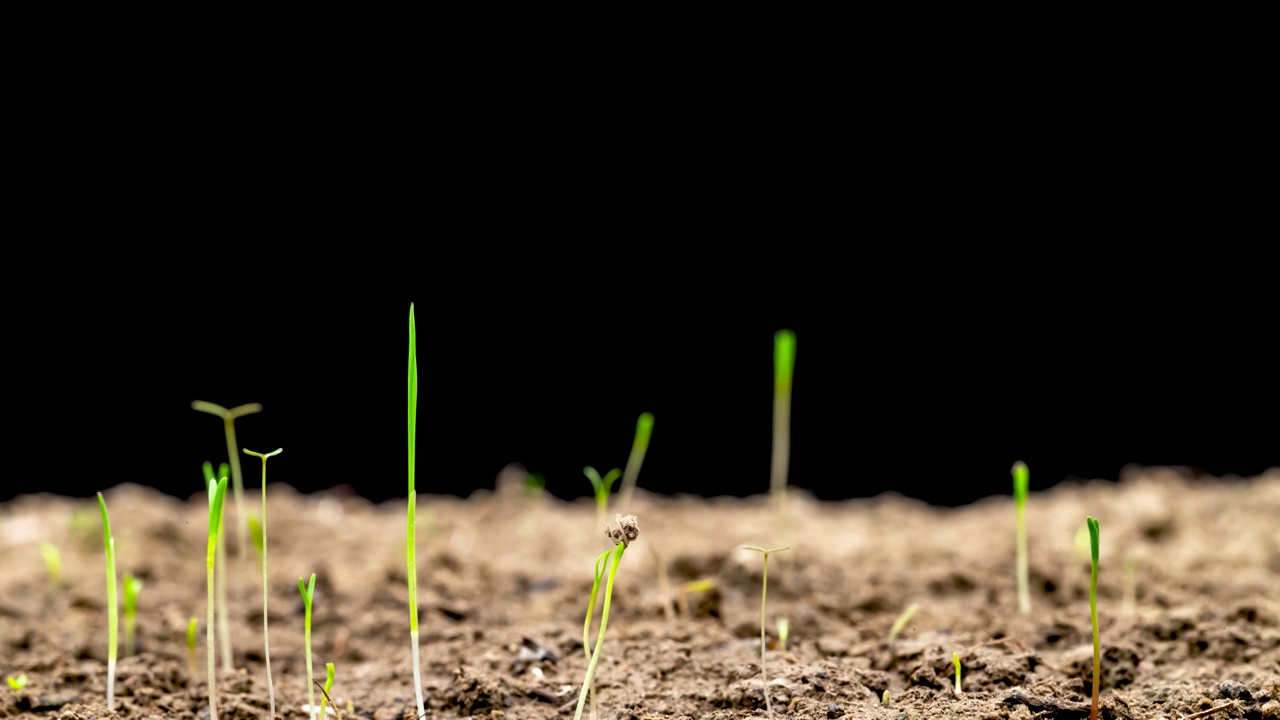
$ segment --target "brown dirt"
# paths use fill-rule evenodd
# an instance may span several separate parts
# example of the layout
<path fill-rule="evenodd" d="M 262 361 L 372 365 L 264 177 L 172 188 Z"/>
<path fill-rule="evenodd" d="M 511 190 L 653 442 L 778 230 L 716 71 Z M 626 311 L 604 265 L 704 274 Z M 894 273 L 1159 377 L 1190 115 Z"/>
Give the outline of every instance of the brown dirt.
<path fill-rule="evenodd" d="M 1102 556 L 1099 601 L 1103 658 L 1102 697 L 1105 718 L 1176 718 L 1230 703 L 1217 717 L 1280 718 L 1280 471 L 1248 481 L 1194 481 L 1167 470 L 1151 470 L 1117 483 L 1063 484 L 1028 501 L 1034 612 L 1026 618 L 1015 609 L 1012 499 L 1000 496 L 950 511 L 894 496 L 825 504 L 793 492 L 786 527 L 777 526 L 768 500 L 636 497 L 641 533 L 621 562 L 598 684 L 601 718 L 765 718 L 759 663 L 760 558 L 739 545 L 793 546 L 770 559 L 768 635 L 776 643 L 774 617 L 790 618 L 789 647 L 768 652 L 768 679 L 776 713 L 786 718 L 1087 718 L 1091 665 L 1086 563 L 1071 563 L 1074 532 L 1088 513 L 1101 518 Z M 532 508 L 518 491 L 422 500 L 419 523 L 423 677 L 431 717 L 569 718 L 585 669 L 581 632 L 594 557 L 609 547 L 589 504 L 548 500 Z M 300 719 L 306 699 L 299 576 L 318 573 L 313 645 L 316 668 L 336 662 L 335 699 L 351 718 L 399 719 L 413 706 L 403 552 L 405 507 L 334 494 L 305 496 L 273 484 L 269 521 L 272 651 L 280 716 Z M 31 677 L 22 692 L 0 685 L 0 716 L 106 718 L 104 566 L 95 504 L 52 496 L 27 496 L 0 507 L 0 674 Z M 118 667 L 116 715 L 123 718 L 208 717 L 204 677 L 190 678 L 183 636 L 188 617 L 201 617 L 199 667 L 204 668 L 204 496 L 182 502 L 133 485 L 107 492 L 122 571 L 145 578 L 140 604 L 138 657 L 123 658 Z M 218 676 L 221 718 L 263 718 L 267 701 L 262 655 L 260 570 L 249 560 L 230 566 L 235 672 Z M 714 589 L 693 594 L 666 623 L 658 557 L 673 588 L 693 579 L 713 578 Z M 47 538 L 63 549 L 65 585 L 50 591 L 36 545 Z M 1137 610 L 1122 614 L 1123 560 L 1136 558 Z M 912 602 L 921 608 L 894 645 L 885 638 L 896 616 Z M 962 656 L 964 695 L 953 694 L 952 651 Z"/>

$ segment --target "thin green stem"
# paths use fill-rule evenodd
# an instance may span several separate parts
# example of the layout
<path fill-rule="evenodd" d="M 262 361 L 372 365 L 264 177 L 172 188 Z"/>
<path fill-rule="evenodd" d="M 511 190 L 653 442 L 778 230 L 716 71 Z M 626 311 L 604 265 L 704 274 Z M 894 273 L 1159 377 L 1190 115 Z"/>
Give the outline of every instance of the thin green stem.
<path fill-rule="evenodd" d="M 418 375 L 416 357 L 416 325 L 414 315 L 414 306 L 411 302 L 409 314 L 409 350 L 407 380 L 407 435 L 408 457 L 408 514 L 406 546 L 407 573 L 411 634 L 411 648 L 415 695 L 418 717 L 426 716 L 421 680 L 417 596 L 416 534 L 415 523 L 416 497 L 415 478 L 416 456 L 416 424 L 418 385 Z"/>
<path fill-rule="evenodd" d="M 612 552 L 612 558 L 606 587 L 605 596 L 600 625 L 594 650 L 589 663 L 579 697 L 575 713 L 575 720 L 581 720 L 589 688 L 592 684 L 602 649 L 610 611 L 612 591 L 617 570 L 620 560 L 627 546 L 619 543 Z"/>
<path fill-rule="evenodd" d="M 780 518 L 785 516 L 785 499 L 788 476 L 790 438 L 789 437 L 792 384 L 795 356 L 796 337 L 791 330 L 780 330 L 775 335 L 775 351 L 774 355 L 775 373 L 774 430 L 770 489 L 775 501 L 778 514 Z"/>
<path fill-rule="evenodd" d="M 1020 461 L 1014 465 L 1012 472 L 1014 479 L 1014 492 L 1016 508 L 1016 535 L 1017 549 L 1016 562 L 1018 599 L 1020 612 L 1028 615 L 1031 610 L 1029 588 L 1029 577 L 1025 509 L 1028 487 L 1029 473 L 1026 465 Z"/>
<path fill-rule="evenodd" d="M 107 688 L 107 706 L 110 711 L 114 705 L 114 677 L 117 658 L 118 619 L 115 553 L 114 539 L 111 532 L 108 513 L 103 496 L 99 491 L 97 495 L 101 511 L 107 576 L 106 580 L 108 613 L 108 665 Z"/>
<path fill-rule="evenodd" d="M 766 616 L 767 582 L 768 552 L 763 554 L 762 582 L 761 625 L 761 666 L 762 686 L 768 714 L 772 719 L 773 713 L 767 687 L 766 656 Z"/>
<path fill-rule="evenodd" d="M 311 647 L 311 623 L 316 575 L 313 573 L 310 577 L 309 583 L 305 585 L 301 577 L 298 581 L 299 591 L 303 598 L 305 611 L 304 620 L 304 649 L 306 662 L 308 697 L 308 704 L 311 720 L 315 720 L 317 710 L 314 699 L 313 678 L 313 669 Z"/>
<path fill-rule="evenodd" d="M 261 458 L 262 468 L 261 493 L 261 518 L 259 526 L 261 533 L 261 552 L 263 603 L 264 652 L 269 694 L 269 717 L 275 718 L 275 708 L 274 687 L 271 666 L 269 643 L 268 612 L 269 593 L 267 543 L 267 471 L 266 467 L 267 459 L 282 452 L 282 448 L 273 452 L 264 454 L 258 453 L 244 449 L 244 453 Z"/>
<path fill-rule="evenodd" d="M 592 652 L 589 635 L 590 628 L 601 580 L 603 576 L 603 570 L 602 563 L 612 554 L 613 550 L 602 553 L 596 560 L 594 572 L 594 578 L 583 630 L 583 642 L 584 652 L 587 662 L 590 663 Z M 591 707 L 591 713 L 594 719 L 597 715 L 597 710 L 595 698 L 595 686 L 594 679 L 592 679 L 589 692 Z"/>
<path fill-rule="evenodd" d="M 1090 597 L 1090 606 L 1093 640 L 1093 676 L 1090 720 L 1098 720 L 1101 676 L 1100 671 L 1100 640 L 1096 598 L 1097 590 L 1099 555 L 1099 522 L 1095 519 L 1089 516 L 1086 521 L 1089 529 L 1091 546 Z"/>
<path fill-rule="evenodd" d="M 206 634 L 208 683 L 211 720 L 217 720 L 215 654 L 214 629 L 215 603 L 215 566 L 218 555 L 218 544 L 222 523 L 222 515 L 228 479 L 224 476 L 215 485 L 211 480 L 209 486 L 210 500 L 207 547 L 206 546 L 207 613 Z"/>
<path fill-rule="evenodd" d="M 206 633 L 207 655 L 207 673 L 209 693 L 210 716 L 212 720 L 217 720 L 215 657 L 214 624 L 215 602 L 215 593 L 214 588 L 215 584 L 213 563 L 211 561 L 207 568 L 207 612 Z"/>
<path fill-rule="evenodd" d="M 654 423 L 654 417 L 651 413 L 645 412 L 638 417 L 636 432 L 633 441 L 633 446 L 625 470 L 620 491 L 619 509 L 623 512 L 628 512 L 632 498 L 648 447 Z"/>
<path fill-rule="evenodd" d="M 234 524 L 237 529 L 237 557 L 247 557 L 247 541 L 246 534 L 247 530 L 246 515 L 243 498 L 243 485 L 239 455 L 235 449 L 237 445 L 233 417 L 225 417 L 225 431 L 229 461 L 231 468 L 236 515 Z"/>

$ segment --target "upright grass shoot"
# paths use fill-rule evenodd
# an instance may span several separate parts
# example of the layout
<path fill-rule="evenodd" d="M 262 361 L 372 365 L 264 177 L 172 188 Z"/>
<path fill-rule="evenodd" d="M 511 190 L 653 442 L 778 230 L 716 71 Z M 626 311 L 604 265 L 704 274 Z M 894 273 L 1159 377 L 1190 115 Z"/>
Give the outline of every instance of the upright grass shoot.
<path fill-rule="evenodd" d="M 891 645 L 901 633 L 919 609 L 919 603 L 911 603 L 895 620 L 890 630 L 888 641 Z"/>
<path fill-rule="evenodd" d="M 306 661 L 308 696 L 308 703 L 311 720 L 316 720 L 316 708 L 314 699 L 311 643 L 311 621 L 316 575 L 312 572 L 309 582 L 305 584 L 302 578 L 298 578 L 298 588 L 303 599 L 305 608 L 304 625 L 304 649 Z"/>
<path fill-rule="evenodd" d="M 215 605 L 215 564 L 217 557 L 218 541 L 222 524 L 223 507 L 228 480 L 225 476 L 216 482 L 210 480 L 209 497 L 210 502 L 206 554 L 207 606 L 206 629 L 207 661 L 207 674 L 211 720 L 217 720 L 215 654 L 214 629 Z"/>
<path fill-rule="evenodd" d="M 597 579 L 595 587 L 598 589 L 599 578 L 602 571 L 601 562 L 605 557 L 609 558 L 609 572 L 607 580 L 599 630 L 594 648 L 589 661 L 577 703 L 574 720 L 581 720 L 589 690 L 592 686 L 595 672 L 601 655 L 608 622 L 613 588 L 619 563 L 629 544 L 637 539 L 639 534 L 638 519 L 633 515 L 615 515 L 616 527 L 610 526 L 605 527 L 605 533 L 615 544 L 614 549 L 597 560 Z M 594 608 L 594 593 L 589 607 Z M 588 638 L 584 632 L 584 641 Z"/>
<path fill-rule="evenodd" d="M 773 718 L 773 712 L 767 686 L 766 659 L 766 611 L 767 589 L 767 574 L 768 558 L 770 554 L 784 551 L 791 548 L 785 547 L 767 549 L 755 546 L 743 546 L 748 550 L 762 553 L 762 585 L 761 608 L 761 667 L 762 687 L 769 716 Z"/>
<path fill-rule="evenodd" d="M 416 705 L 418 718 L 426 715 L 421 680 L 419 645 L 419 627 L 417 597 L 416 537 L 415 524 L 416 499 L 415 478 L 416 440 L 416 420 L 418 385 L 418 377 L 416 357 L 416 329 L 414 317 L 414 307 L 411 302 L 409 314 L 409 341 L 407 411 L 408 459 L 408 499 L 406 552 L 408 595 L 410 620 L 412 662 Z"/>
<path fill-rule="evenodd" d="M 50 581 L 51 589 L 57 587 L 61 584 L 62 576 L 62 564 L 59 550 L 55 545 L 49 542 L 40 542 L 40 550 Z"/>
<path fill-rule="evenodd" d="M 637 482 L 639 473 L 642 467 L 649 443 L 654 423 L 654 417 L 651 413 L 645 412 L 639 416 L 631 450 L 623 477 L 620 493 L 619 508 L 624 511 L 628 511 Z"/>
<path fill-rule="evenodd" d="M 132 656 L 136 654 L 136 615 L 138 594 L 142 588 L 143 584 L 141 580 L 126 573 L 123 578 L 124 600 L 124 643 L 126 656 Z"/>
<path fill-rule="evenodd" d="M 962 695 L 961 674 L 961 662 L 957 653 L 953 652 L 953 657 L 952 657 L 955 675 L 955 682 L 954 691 L 956 695 Z"/>
<path fill-rule="evenodd" d="M 114 679 L 117 656 L 117 646 L 118 620 L 115 551 L 114 539 L 111 532 L 108 513 L 102 493 L 98 492 L 97 497 L 101 513 L 104 546 L 106 558 L 106 581 L 108 616 L 108 663 L 107 686 L 107 706 L 109 710 L 114 708 Z"/>
<path fill-rule="evenodd" d="M 1091 569 L 1090 574 L 1090 591 L 1089 595 L 1093 642 L 1093 672 L 1090 720 L 1097 720 L 1099 715 L 1099 695 L 1101 679 L 1100 668 L 1100 642 L 1096 600 L 1099 558 L 1099 521 L 1090 516 L 1086 520 L 1090 536 Z"/>
<path fill-rule="evenodd" d="M 271 669 L 268 624 L 268 608 L 269 592 L 266 533 L 267 511 L 267 478 L 266 473 L 267 459 L 281 453 L 282 447 L 265 454 L 243 449 L 244 453 L 261 459 L 262 469 L 261 494 L 261 520 L 257 524 L 257 532 L 252 532 L 255 545 L 261 560 L 262 572 L 264 647 L 264 653 L 269 694 L 269 717 L 275 718 L 274 686 Z"/>
<path fill-rule="evenodd" d="M 588 466 L 583 469 L 584 474 L 592 484 L 597 510 L 597 525 L 604 525 L 607 512 L 608 499 L 613 485 L 622 472 L 616 468 L 609 471 L 602 480 L 595 468 Z"/>
<path fill-rule="evenodd" d="M 188 649 L 189 657 L 189 669 L 191 681 L 194 683 L 196 675 L 196 652 L 197 640 L 198 620 L 196 616 L 192 616 L 187 627 L 186 634 L 186 645 Z"/>
<path fill-rule="evenodd" d="M 326 663 L 326 681 L 322 688 L 322 698 L 319 716 L 323 719 L 326 717 L 326 709 L 330 698 L 329 693 L 331 692 L 335 676 L 335 667 L 333 663 Z M 341 716 L 336 703 L 333 706 L 335 712 L 340 720 Z"/>
<path fill-rule="evenodd" d="M 260 403 L 250 403 L 228 409 L 213 403 L 198 400 L 192 402 L 192 409 L 221 417 L 224 422 L 224 429 L 233 483 L 234 503 L 236 508 L 237 552 L 239 556 L 245 556 L 247 544 L 245 534 L 247 526 L 243 500 L 243 487 L 241 469 L 238 454 L 235 449 L 237 445 L 235 433 L 234 422 L 237 418 L 263 411 Z"/>
<path fill-rule="evenodd" d="M 779 516 L 785 515 L 785 496 L 788 477 L 790 434 L 790 417 L 792 386 L 796 347 L 796 336 L 791 330 L 780 330 L 775 335 L 774 361 L 775 375 L 774 420 L 773 445 L 770 490 Z"/>
<path fill-rule="evenodd" d="M 1018 461 L 1012 467 L 1016 513 L 1016 574 L 1019 609 L 1022 614 L 1029 614 L 1031 610 L 1029 590 L 1028 560 L 1027 549 L 1025 507 L 1029 483 L 1029 470 L 1025 463 Z"/>
<path fill-rule="evenodd" d="M 225 535 L 225 525 L 220 522 L 217 534 L 216 553 L 217 557 L 216 567 L 215 588 L 217 603 L 217 625 L 216 630 L 219 636 L 223 672 L 231 672 L 233 668 L 230 635 L 229 606 L 227 594 Z M 213 474 L 212 463 L 206 461 L 202 467 L 206 483 L 212 490 L 217 479 L 225 479 L 229 477 L 229 464 L 220 463 L 217 476 Z M 212 502 L 212 491 L 209 497 Z"/>

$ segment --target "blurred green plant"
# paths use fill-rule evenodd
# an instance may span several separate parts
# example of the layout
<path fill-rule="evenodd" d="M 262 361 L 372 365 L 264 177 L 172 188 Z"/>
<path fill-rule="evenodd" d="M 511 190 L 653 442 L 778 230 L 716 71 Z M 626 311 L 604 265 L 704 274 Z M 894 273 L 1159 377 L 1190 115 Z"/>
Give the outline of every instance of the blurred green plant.
<path fill-rule="evenodd" d="M 219 481 L 209 480 L 209 513 L 206 552 L 207 609 L 206 628 L 207 662 L 207 677 L 211 720 L 217 720 L 214 623 L 216 601 L 215 594 L 215 570 L 222 522 L 223 508 L 228 480 L 224 475 Z"/>
<path fill-rule="evenodd" d="M 619 508 L 624 512 L 630 509 L 630 504 L 647 451 L 654 423 L 654 417 L 651 413 L 643 412 L 638 419 L 632 449 L 626 466 L 620 491 Z"/>
<path fill-rule="evenodd" d="M 770 554 L 784 551 L 791 548 L 785 547 L 767 549 L 756 546 L 744 546 L 744 549 L 761 553 L 762 557 L 762 585 L 761 608 L 761 667 L 762 687 L 766 703 L 766 707 L 770 718 L 774 717 L 767 687 L 766 660 L 766 611 L 767 589 L 767 575 L 768 559 Z"/>
<path fill-rule="evenodd" d="M 143 586 L 142 581 L 126 573 L 123 578 L 124 602 L 124 643 L 126 656 L 132 656 L 136 654 L 136 615 L 138 594 Z"/>
<path fill-rule="evenodd" d="M 793 377 L 796 349 L 796 337 L 794 332 L 783 329 L 775 334 L 774 360 L 775 376 L 774 425 L 772 462 L 770 488 L 779 517 L 785 516 L 786 489 L 788 478 L 790 435 L 790 417 Z"/>
<path fill-rule="evenodd" d="M 416 503 L 415 472 L 416 454 L 416 421 L 418 386 L 418 375 L 416 357 L 416 326 L 414 316 L 414 306 L 411 302 L 409 313 L 409 347 L 407 393 L 408 475 L 408 494 L 406 552 L 408 595 L 410 618 L 412 662 L 417 713 L 418 717 L 425 717 L 425 711 L 421 680 L 417 594 L 416 535 L 415 525 Z"/>
<path fill-rule="evenodd" d="M 97 497 L 100 508 L 106 561 L 106 579 L 108 618 L 108 652 L 107 705 L 109 711 L 114 708 L 114 680 L 117 657 L 118 623 L 118 598 L 116 580 L 115 545 L 110 526 L 107 507 L 102 493 L 98 492 Z"/>
<path fill-rule="evenodd" d="M 316 575 L 312 572 L 309 583 L 304 584 L 303 578 L 298 578 L 298 589 L 303 599 L 305 608 L 304 625 L 305 632 L 304 637 L 304 649 L 306 661 L 308 696 L 308 704 L 312 720 L 316 718 L 316 707 L 314 702 L 313 679 L 311 644 L 311 621 Z"/>
<path fill-rule="evenodd" d="M 233 484 L 234 503 L 236 508 L 237 546 L 238 555 L 245 556 L 247 544 L 245 533 L 247 528 L 243 499 L 243 486 L 239 455 L 235 449 L 237 445 L 234 424 L 235 420 L 246 415 L 262 412 L 263 406 L 258 403 L 250 403 L 228 409 L 213 403 L 198 400 L 192 402 L 192 408 L 197 411 L 221 417 L 224 423 L 224 431 Z"/>
<path fill-rule="evenodd" d="M 609 471 L 602 480 L 595 468 L 588 466 L 583 469 L 584 474 L 593 486 L 594 494 L 597 510 L 597 527 L 606 524 L 605 517 L 607 513 L 608 499 L 614 483 L 621 474 L 621 470 L 615 468 Z"/>
<path fill-rule="evenodd" d="M 1029 578 L 1027 549 L 1025 508 L 1029 484 L 1029 470 L 1025 463 L 1018 461 L 1013 466 L 1012 471 L 1016 512 L 1016 570 L 1018 599 L 1020 612 L 1028 615 L 1031 610 L 1029 590 Z"/>
<path fill-rule="evenodd" d="M 911 603 L 895 620 L 890 630 L 888 641 L 891 645 L 904 629 L 919 609 L 919 603 Z"/>
<path fill-rule="evenodd" d="M 1100 664 L 1100 641 L 1096 599 L 1099 561 L 1099 521 L 1089 515 L 1086 520 L 1090 536 L 1091 569 L 1090 574 L 1090 590 L 1089 594 L 1093 641 L 1093 671 L 1090 719 L 1097 720 L 1099 708 L 1099 690 L 1101 681 Z"/>

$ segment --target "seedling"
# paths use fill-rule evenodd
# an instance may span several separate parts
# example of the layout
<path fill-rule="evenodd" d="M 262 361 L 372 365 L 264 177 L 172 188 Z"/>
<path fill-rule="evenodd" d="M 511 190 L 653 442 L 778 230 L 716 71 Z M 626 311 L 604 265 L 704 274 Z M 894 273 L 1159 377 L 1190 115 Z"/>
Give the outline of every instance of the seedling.
<path fill-rule="evenodd" d="M 308 702 L 311 718 L 315 720 L 316 716 L 314 698 L 314 692 L 311 686 L 313 682 L 311 644 L 310 642 L 311 628 L 312 606 L 316 576 L 313 572 L 310 577 L 310 582 L 305 584 L 302 578 L 298 578 L 298 587 L 303 599 L 305 608 L 304 631 L 304 647 L 306 662 L 308 689 Z"/>
<path fill-rule="evenodd" d="M 591 661 L 592 649 L 590 642 L 590 629 L 600 585 L 609 558 L 615 550 L 610 550 L 601 554 L 595 562 L 593 583 L 583 629 L 583 642 L 584 652 L 588 665 Z M 594 678 L 591 679 L 589 693 L 592 718 L 598 717 L 595 694 L 595 687 Z"/>
<path fill-rule="evenodd" d="M 186 634 L 186 643 L 189 653 L 189 664 L 190 676 L 194 682 L 196 671 L 196 657 L 197 631 L 198 621 L 196 616 L 192 616 L 187 627 Z"/>
<path fill-rule="evenodd" d="M 60 554 L 56 546 L 48 542 L 41 542 L 40 547 L 41 555 L 45 564 L 47 573 L 50 579 L 50 584 L 51 588 L 55 588 L 61 583 L 62 575 L 62 567 Z"/>
<path fill-rule="evenodd" d="M 335 667 L 333 663 L 326 663 L 326 681 L 321 688 L 323 697 L 321 702 L 320 713 L 319 715 L 322 719 L 326 717 L 326 710 L 329 700 L 329 693 L 332 689 L 335 673 Z M 334 712 L 338 713 L 336 705 L 334 703 Z M 339 720 L 342 717 L 338 714 Z"/>
<path fill-rule="evenodd" d="M 787 547 L 768 549 L 755 546 L 744 546 L 745 549 L 761 553 L 763 557 L 761 615 L 761 667 L 762 687 L 769 716 L 773 718 L 773 713 L 767 687 L 766 660 L 766 630 L 767 568 L 769 554 L 785 551 L 791 548 Z"/>
<path fill-rule="evenodd" d="M 786 650 L 789 628 L 789 623 L 788 618 L 784 617 L 776 618 L 776 627 L 779 639 L 777 648 L 782 651 Z"/>
<path fill-rule="evenodd" d="M 1100 642 L 1096 600 L 1099 557 L 1099 524 L 1097 520 L 1090 516 L 1086 520 L 1090 537 L 1091 566 L 1090 575 L 1090 591 L 1089 595 L 1093 640 L 1093 676 L 1090 720 L 1097 720 L 1099 707 L 1099 689 L 1101 680 L 1100 669 Z"/>
<path fill-rule="evenodd" d="M 1029 614 L 1031 610 L 1029 588 L 1025 508 L 1029 482 L 1029 470 L 1025 463 L 1017 461 L 1012 468 L 1016 509 L 1016 564 L 1018 601 L 1021 613 Z"/>
<path fill-rule="evenodd" d="M 595 596 L 603 570 L 603 563 L 608 557 L 609 569 L 600 624 L 595 646 L 590 658 L 577 703 L 574 720 L 581 720 L 589 689 L 593 686 L 594 674 L 600 658 L 608 622 L 613 588 L 619 563 L 628 545 L 639 537 L 638 520 L 634 515 L 615 515 L 616 527 L 606 526 L 605 533 L 615 544 L 615 548 L 597 558 L 595 587 L 589 605 L 588 624 L 590 620 L 590 613 L 594 608 Z M 584 647 L 586 644 L 587 632 L 584 632 Z"/>
<path fill-rule="evenodd" d="M 28 684 L 28 677 L 25 673 L 16 677 L 12 676 L 5 677 L 7 684 L 15 691 L 20 691 Z"/>
<path fill-rule="evenodd" d="M 126 573 L 123 578 L 124 600 L 124 634 L 125 656 L 132 656 L 136 654 L 136 618 L 137 596 L 143 586 L 142 581 Z"/>
<path fill-rule="evenodd" d="M 919 609 L 919 603 L 912 603 L 902 612 L 894 622 L 890 630 L 888 641 L 891 645 L 904 629 Z"/>
<path fill-rule="evenodd" d="M 616 468 L 609 471 L 603 479 L 593 467 L 584 467 L 583 473 L 592 484 L 597 508 L 597 525 L 604 525 L 607 510 L 608 498 L 614 483 L 621 474 L 620 470 Z"/>
<path fill-rule="evenodd" d="M 785 496 L 788 477 L 790 416 L 793 374 L 795 361 L 796 337 L 791 330 L 780 330 L 775 335 L 774 364 L 775 370 L 774 426 L 771 477 L 771 491 L 779 516 L 785 514 Z"/>
<path fill-rule="evenodd" d="M 283 448 L 264 454 L 244 449 L 245 454 L 261 458 L 262 472 L 261 493 L 262 497 L 261 524 L 250 517 L 250 527 L 256 549 L 261 559 L 263 582 L 263 615 L 265 660 L 269 694 L 269 717 L 275 718 L 274 688 L 271 670 L 268 627 L 268 606 L 269 590 L 267 566 L 267 549 L 265 529 L 267 514 L 267 483 L 266 471 L 267 459 L 281 453 Z"/>
<path fill-rule="evenodd" d="M 410 617 L 411 642 L 415 695 L 418 717 L 425 716 L 421 677 L 419 650 L 419 632 L 417 598 L 416 538 L 415 525 L 416 496 L 415 483 L 416 429 L 416 418 L 418 387 L 418 379 L 416 357 L 416 330 L 414 316 L 414 307 L 411 302 L 409 316 L 409 342 L 407 412 L 408 456 L 408 502 L 406 551 L 408 594 Z"/>
<path fill-rule="evenodd" d="M 247 520 L 250 537 L 261 564 L 263 560 L 264 538 L 264 533 L 261 522 L 255 517 L 250 516 Z"/>
<path fill-rule="evenodd" d="M 952 657 L 955 673 L 955 686 L 954 691 L 956 695 L 962 695 L 961 676 L 961 662 L 957 653 L 953 652 L 953 659 Z"/>
<path fill-rule="evenodd" d="M 882 695 L 881 702 L 882 706 L 888 706 L 889 702 L 889 698 L 890 698 L 888 689 L 885 689 Z"/>
<path fill-rule="evenodd" d="M 630 504 L 649 443 L 654 423 L 654 417 L 651 413 L 645 412 L 639 416 L 631 452 L 626 467 L 620 491 L 620 508 L 626 510 L 630 509 Z"/>
<path fill-rule="evenodd" d="M 218 530 L 216 547 L 217 561 L 215 592 L 217 596 L 217 630 L 220 636 L 223 670 L 228 673 L 233 669 L 230 636 L 229 605 L 226 599 L 225 529 L 220 523 Z M 214 476 L 212 463 L 207 461 L 201 466 L 206 485 L 210 489 L 209 500 L 212 505 L 214 487 L 218 478 L 229 478 L 229 465 L 225 463 L 220 464 L 218 474 Z"/>
<path fill-rule="evenodd" d="M 715 579 L 707 578 L 687 582 L 680 587 L 678 595 L 682 614 L 686 617 L 691 617 L 691 609 L 689 603 L 689 595 L 696 592 L 705 592 L 715 587 Z"/>
<path fill-rule="evenodd" d="M 334 715 L 338 715 L 338 720 L 342 720 L 342 712 L 338 712 L 338 703 L 333 701 L 329 696 L 329 691 L 333 690 L 333 662 L 325 662 L 324 669 L 325 673 L 328 677 L 320 689 L 320 694 L 323 694 L 324 700 L 320 700 L 320 717 L 325 717 L 325 703 L 330 703 L 333 707 Z M 351 706 L 351 701 L 347 700 L 347 712 L 355 711 L 355 706 Z M 315 684 L 319 685 L 321 680 L 314 680 Z"/>
<path fill-rule="evenodd" d="M 238 453 L 234 450 L 237 445 L 234 426 L 235 419 L 246 415 L 258 413 L 263 409 L 261 404 L 253 403 L 242 405 L 229 409 L 213 403 L 197 400 L 192 403 L 192 409 L 221 417 L 224 422 L 224 428 L 233 484 L 236 512 L 238 539 L 237 551 L 242 557 L 246 551 L 247 544 L 245 534 L 246 529 L 242 477 Z"/>
<path fill-rule="evenodd" d="M 214 628 L 215 600 L 215 563 L 217 556 L 218 543 L 222 522 L 222 513 L 228 479 L 224 476 L 215 483 L 210 479 L 209 496 L 210 501 L 206 556 L 207 603 L 206 634 L 208 683 L 211 720 L 217 720 L 215 657 Z"/>
<path fill-rule="evenodd" d="M 97 496 L 101 512 L 104 546 L 106 558 L 106 580 L 108 615 L 108 665 L 107 688 L 107 708 L 113 710 L 114 700 L 114 676 L 117 657 L 117 644 L 118 622 L 115 552 L 114 540 L 110 528 L 108 513 L 102 493 L 98 492 Z"/>
<path fill-rule="evenodd" d="M 524 490 L 525 496 L 528 502 L 531 506 L 540 500 L 545 489 L 545 476 L 541 473 L 528 473 L 525 475 Z"/>

